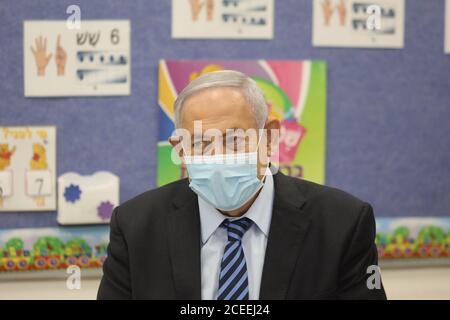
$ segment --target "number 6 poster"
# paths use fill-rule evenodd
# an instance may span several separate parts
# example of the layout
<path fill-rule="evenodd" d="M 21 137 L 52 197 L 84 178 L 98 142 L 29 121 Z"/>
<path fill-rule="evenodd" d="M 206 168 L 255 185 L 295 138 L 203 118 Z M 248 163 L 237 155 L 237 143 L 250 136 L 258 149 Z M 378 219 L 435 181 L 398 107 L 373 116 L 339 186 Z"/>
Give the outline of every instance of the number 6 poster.
<path fill-rule="evenodd" d="M 21 211 L 56 210 L 56 182 L 55 178 L 56 166 L 56 128 L 52 126 L 39 127 L 34 126 L 28 127 L 0 127 L 0 211 Z"/>
<path fill-rule="evenodd" d="M 69 29 L 65 21 L 24 21 L 24 91 L 26 97 L 65 96 L 130 95 L 130 25 L 128 20 L 117 20 L 87 21 L 83 20 L 79 29 Z"/>

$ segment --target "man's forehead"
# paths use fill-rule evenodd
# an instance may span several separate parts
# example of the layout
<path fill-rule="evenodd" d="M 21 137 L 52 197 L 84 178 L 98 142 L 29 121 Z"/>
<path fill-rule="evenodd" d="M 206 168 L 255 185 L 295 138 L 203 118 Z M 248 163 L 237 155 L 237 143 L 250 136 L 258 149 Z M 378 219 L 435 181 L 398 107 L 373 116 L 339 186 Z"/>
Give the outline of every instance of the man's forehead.
<path fill-rule="evenodd" d="M 245 100 L 244 95 L 240 89 L 236 87 L 213 87 L 209 88 L 202 89 L 192 94 L 184 100 L 184 105 L 191 103 L 197 103 L 201 100 L 221 100 L 225 95 L 228 99 L 241 100 Z"/>
<path fill-rule="evenodd" d="M 213 122 L 216 120 L 222 120 L 237 118 L 251 119 L 252 115 L 251 108 L 247 100 L 239 90 L 234 88 L 216 88 L 212 89 L 206 89 L 190 97 L 183 103 L 182 114 L 182 119 L 188 121 L 203 120 Z"/>
<path fill-rule="evenodd" d="M 234 128 L 228 128 L 224 130 L 216 129 L 208 129 L 200 131 L 198 130 L 191 132 L 191 137 L 195 137 L 214 136 L 218 135 L 223 136 L 234 136 L 238 135 L 241 136 L 246 135 L 253 134 L 252 130 L 256 131 L 257 130 L 252 128 L 248 129 L 236 127 L 232 127 Z"/>

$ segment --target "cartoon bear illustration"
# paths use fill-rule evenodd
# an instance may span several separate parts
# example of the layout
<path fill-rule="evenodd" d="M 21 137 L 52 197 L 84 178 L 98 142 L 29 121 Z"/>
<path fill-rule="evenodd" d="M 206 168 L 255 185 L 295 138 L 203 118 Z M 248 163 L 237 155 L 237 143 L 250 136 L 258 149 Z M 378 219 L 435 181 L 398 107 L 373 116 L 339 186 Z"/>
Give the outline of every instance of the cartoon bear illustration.
<path fill-rule="evenodd" d="M 14 154 L 16 150 L 16 149 L 15 145 L 12 149 L 9 149 L 9 145 L 7 144 L 0 144 L 0 170 L 5 170 L 9 165 L 10 167 L 11 159 L 11 158 Z"/>
<path fill-rule="evenodd" d="M 33 146 L 33 156 L 31 160 L 30 161 L 30 168 L 33 170 L 43 170 L 48 168 L 47 160 L 46 155 L 46 151 L 44 146 L 38 143 L 34 143 Z"/>

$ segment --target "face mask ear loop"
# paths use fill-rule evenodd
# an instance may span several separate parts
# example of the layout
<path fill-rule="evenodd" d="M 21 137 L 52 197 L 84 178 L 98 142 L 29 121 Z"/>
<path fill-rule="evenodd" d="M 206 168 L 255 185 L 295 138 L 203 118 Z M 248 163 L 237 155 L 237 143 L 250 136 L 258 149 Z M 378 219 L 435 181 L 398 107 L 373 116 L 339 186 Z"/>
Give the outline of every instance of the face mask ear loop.
<path fill-rule="evenodd" d="M 263 133 L 263 130 L 265 129 L 258 129 L 258 141 L 256 150 L 260 149 L 259 148 L 259 147 Z"/>
<path fill-rule="evenodd" d="M 258 159 L 259 147 L 263 133 L 264 133 L 264 128 L 261 129 L 258 129 L 259 133 L 258 134 L 259 137 L 258 138 L 257 148 L 256 149 L 257 157 Z M 267 173 L 268 168 L 269 170 L 269 163 L 267 165 L 266 169 L 265 167 L 264 175 L 260 181 L 264 183 Z"/>

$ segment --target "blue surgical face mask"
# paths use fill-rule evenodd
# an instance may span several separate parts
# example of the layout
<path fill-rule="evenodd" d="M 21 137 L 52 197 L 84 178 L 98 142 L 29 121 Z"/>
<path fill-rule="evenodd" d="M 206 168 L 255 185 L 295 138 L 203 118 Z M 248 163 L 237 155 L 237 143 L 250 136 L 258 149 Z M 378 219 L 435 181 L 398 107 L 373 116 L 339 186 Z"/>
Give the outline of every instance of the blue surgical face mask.
<path fill-rule="evenodd" d="M 262 181 L 257 178 L 257 152 L 251 153 L 225 154 L 212 155 L 190 156 L 184 157 L 190 180 L 190 187 L 198 196 L 218 209 L 225 211 L 231 211 L 239 208 L 243 205 L 260 190 L 263 185 Z"/>

